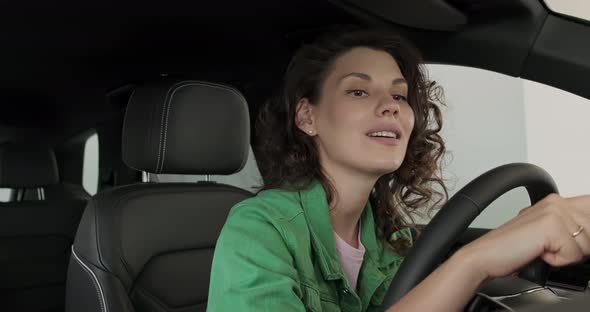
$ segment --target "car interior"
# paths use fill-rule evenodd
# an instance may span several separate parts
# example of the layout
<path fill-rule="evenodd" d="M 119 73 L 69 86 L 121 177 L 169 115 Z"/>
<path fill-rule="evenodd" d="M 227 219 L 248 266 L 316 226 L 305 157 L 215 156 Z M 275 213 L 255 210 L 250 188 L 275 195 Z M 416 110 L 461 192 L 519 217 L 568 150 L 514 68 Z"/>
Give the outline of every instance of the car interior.
<path fill-rule="evenodd" d="M 236 177 L 256 166 L 256 137 L 253 125 L 260 107 L 279 85 L 293 51 L 325 32 L 346 25 L 394 30 L 411 40 L 423 54 L 426 63 L 468 66 L 535 81 L 590 100 L 590 21 L 551 10 L 543 0 L 434 0 L 412 1 L 389 0 L 187 1 L 104 1 L 92 3 L 63 0 L 54 2 L 26 1 L 0 3 L 0 69 L 0 192 L 0 259 L 0 311 L 60 312 L 67 311 L 206 311 L 209 275 L 216 240 L 232 205 L 255 194 L 255 189 L 214 177 Z M 427 226 L 394 280 L 387 298 L 391 304 L 420 281 L 455 250 L 491 230 L 468 226 L 490 202 L 514 187 L 526 187 L 532 203 L 559 187 L 542 168 L 525 164 L 512 164 L 491 170 L 458 192 L 482 199 L 474 210 L 453 196 Z M 518 275 L 492 281 L 482 287 L 465 310 L 476 311 L 586 311 L 590 305 L 590 261 L 557 270 L 537 261 L 524 268 Z M 86 187 L 88 141 L 97 140 L 95 176 Z M 197 181 L 165 180 L 172 176 L 198 175 Z"/>

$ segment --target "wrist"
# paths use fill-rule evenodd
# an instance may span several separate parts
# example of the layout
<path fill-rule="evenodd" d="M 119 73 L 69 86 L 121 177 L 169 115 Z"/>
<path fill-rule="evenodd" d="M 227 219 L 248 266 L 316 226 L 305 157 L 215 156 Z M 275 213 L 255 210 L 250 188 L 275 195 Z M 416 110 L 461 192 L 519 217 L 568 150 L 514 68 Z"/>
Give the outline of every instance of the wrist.
<path fill-rule="evenodd" d="M 491 278 L 487 271 L 484 267 L 481 258 L 482 253 L 476 251 L 471 245 L 466 245 L 453 254 L 449 259 L 449 263 L 451 263 L 467 276 L 471 283 L 476 285 L 480 285 Z"/>

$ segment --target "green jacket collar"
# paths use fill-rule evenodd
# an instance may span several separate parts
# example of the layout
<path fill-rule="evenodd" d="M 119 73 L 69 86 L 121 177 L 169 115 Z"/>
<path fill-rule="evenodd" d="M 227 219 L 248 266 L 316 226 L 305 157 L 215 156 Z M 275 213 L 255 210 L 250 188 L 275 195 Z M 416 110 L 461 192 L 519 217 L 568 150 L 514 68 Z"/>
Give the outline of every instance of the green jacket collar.
<path fill-rule="evenodd" d="M 340 267 L 336 250 L 332 224 L 330 219 L 329 210 L 326 193 L 321 183 L 317 180 L 312 182 L 308 188 L 299 192 L 300 201 L 306 220 L 309 225 L 313 248 L 318 258 L 323 276 L 327 280 L 342 279 L 344 275 Z M 361 240 L 366 249 L 364 270 L 367 266 L 372 266 L 385 274 L 389 275 L 388 268 L 391 268 L 394 263 L 398 265 L 403 258 L 388 248 L 384 248 L 383 244 L 377 239 L 372 207 L 368 201 L 361 217 Z"/>

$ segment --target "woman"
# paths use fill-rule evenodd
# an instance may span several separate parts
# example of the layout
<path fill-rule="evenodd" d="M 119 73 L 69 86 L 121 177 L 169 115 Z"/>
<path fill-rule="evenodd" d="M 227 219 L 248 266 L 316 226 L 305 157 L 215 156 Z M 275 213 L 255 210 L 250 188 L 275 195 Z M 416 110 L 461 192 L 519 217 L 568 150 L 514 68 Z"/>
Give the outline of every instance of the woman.
<path fill-rule="evenodd" d="M 261 144 L 257 152 L 265 185 L 256 197 L 243 201 L 233 208 L 217 244 L 212 268 L 208 311 L 370 311 L 379 306 L 412 240 L 412 211 L 437 202 L 446 191 L 440 177 L 439 162 L 445 150 L 441 136 L 440 89 L 426 78 L 417 52 L 400 37 L 373 32 L 354 31 L 328 37 L 299 50 L 289 65 L 282 90 L 262 111 L 257 127 Z M 575 263 L 590 254 L 590 237 L 584 227 L 590 229 L 590 196 L 565 199 L 553 194 L 503 225 L 462 248 L 389 310 L 396 311 L 458 311 L 467 303 L 481 283 L 488 279 L 510 274 L 537 257 L 557 266 Z"/>

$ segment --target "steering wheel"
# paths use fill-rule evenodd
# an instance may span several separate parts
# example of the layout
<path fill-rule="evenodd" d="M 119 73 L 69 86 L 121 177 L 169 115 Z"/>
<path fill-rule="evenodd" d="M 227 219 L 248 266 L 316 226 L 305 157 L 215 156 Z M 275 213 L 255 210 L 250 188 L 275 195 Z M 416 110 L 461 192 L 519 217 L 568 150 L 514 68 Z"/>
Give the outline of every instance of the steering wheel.
<path fill-rule="evenodd" d="M 469 183 L 458 192 L 445 204 L 424 229 L 421 235 L 409 252 L 395 276 L 383 301 L 383 307 L 388 307 L 394 304 L 432 272 L 447 256 L 451 248 L 476 217 L 491 203 L 500 196 L 517 187 L 526 187 L 532 205 L 549 194 L 559 192 L 551 176 L 543 169 L 535 165 L 523 163 L 514 163 L 501 166 L 486 172 Z M 523 278 L 544 286 L 548 265 L 541 261 L 537 261 L 519 274 Z"/>

